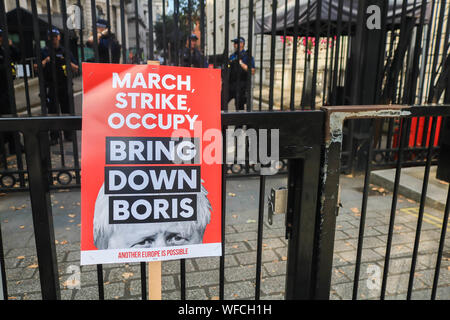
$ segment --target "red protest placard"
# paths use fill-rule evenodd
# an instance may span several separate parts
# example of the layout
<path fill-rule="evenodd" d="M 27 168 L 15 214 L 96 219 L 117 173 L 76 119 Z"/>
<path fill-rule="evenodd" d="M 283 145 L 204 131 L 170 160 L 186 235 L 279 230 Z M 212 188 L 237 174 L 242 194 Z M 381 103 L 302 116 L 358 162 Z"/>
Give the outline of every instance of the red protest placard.
<path fill-rule="evenodd" d="M 222 152 L 220 106 L 221 70 L 145 65 L 121 65 L 85 63 L 83 67 L 83 89 L 81 199 L 81 264 L 122 263 L 126 262 L 153 261 L 221 255 L 221 168 Z"/>

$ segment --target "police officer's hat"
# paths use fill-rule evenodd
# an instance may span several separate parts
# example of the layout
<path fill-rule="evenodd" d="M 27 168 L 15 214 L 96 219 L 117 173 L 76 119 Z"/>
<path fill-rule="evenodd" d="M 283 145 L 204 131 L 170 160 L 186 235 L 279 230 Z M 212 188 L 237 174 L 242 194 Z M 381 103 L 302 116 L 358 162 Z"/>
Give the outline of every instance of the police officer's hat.
<path fill-rule="evenodd" d="M 240 38 L 236 38 L 230 41 L 234 42 L 232 43 L 236 43 L 240 42 L 245 43 L 245 39 L 242 37 L 238 37 Z"/>
<path fill-rule="evenodd" d="M 47 34 L 48 32 L 48 36 L 52 37 L 55 36 L 60 35 L 60 31 L 56 28 L 55 27 L 51 28 L 50 30 L 48 30 Z"/>
<path fill-rule="evenodd" d="M 0 35 L 3 35 L 3 31 L 0 27 Z"/>
<path fill-rule="evenodd" d="M 107 20 L 102 19 L 98 19 L 96 23 L 96 26 L 102 28 L 107 28 L 108 26 L 109 25 Z"/>
<path fill-rule="evenodd" d="M 192 33 L 189 37 L 189 39 L 194 40 L 198 40 L 198 39 L 197 35 L 193 34 Z"/>

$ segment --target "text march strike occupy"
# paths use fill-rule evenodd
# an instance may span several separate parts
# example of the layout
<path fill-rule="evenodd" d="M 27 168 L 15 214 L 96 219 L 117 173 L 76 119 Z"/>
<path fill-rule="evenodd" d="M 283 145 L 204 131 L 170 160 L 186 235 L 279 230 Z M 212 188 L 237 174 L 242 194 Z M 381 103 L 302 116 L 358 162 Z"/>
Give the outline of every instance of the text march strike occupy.
<path fill-rule="evenodd" d="M 132 129 L 137 129 L 141 127 L 151 130 L 157 128 L 165 130 L 174 130 L 178 129 L 183 125 L 188 125 L 189 130 L 193 130 L 195 121 L 198 117 L 198 114 L 193 115 L 187 114 L 190 110 L 187 101 L 187 96 L 186 92 L 191 92 L 191 79 L 189 75 L 184 76 L 180 75 L 166 74 L 162 77 L 156 73 L 149 73 L 145 75 L 142 73 L 137 73 L 132 77 L 132 73 L 126 73 L 122 75 L 113 72 L 112 77 L 112 89 L 137 89 L 138 92 L 119 92 L 115 95 L 116 99 L 115 107 L 119 109 L 165 110 L 182 111 L 179 113 L 159 113 L 148 112 L 142 116 L 135 112 L 130 112 L 126 114 L 119 112 L 112 113 L 108 118 L 108 125 L 114 129 L 119 129 L 125 127 Z M 173 94 L 159 93 L 155 90 L 162 90 L 179 92 Z M 152 92 L 140 92 L 144 89 L 152 90 Z"/>

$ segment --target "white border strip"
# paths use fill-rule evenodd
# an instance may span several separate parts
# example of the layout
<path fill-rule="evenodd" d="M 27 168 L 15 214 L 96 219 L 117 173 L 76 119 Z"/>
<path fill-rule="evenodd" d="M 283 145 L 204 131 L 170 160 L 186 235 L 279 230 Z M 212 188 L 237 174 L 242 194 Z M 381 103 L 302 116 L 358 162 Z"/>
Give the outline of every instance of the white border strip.
<path fill-rule="evenodd" d="M 115 263 L 124 263 L 143 262 L 162 261 L 192 258 L 217 256 L 221 256 L 222 252 L 222 248 L 221 243 L 210 243 L 206 244 L 201 244 L 184 246 L 180 246 L 157 248 L 122 249 L 94 250 L 81 251 L 80 265 L 106 264 Z M 162 253 L 163 251 L 167 253 L 164 256 Z M 119 259 L 119 253 L 123 256 Z"/>

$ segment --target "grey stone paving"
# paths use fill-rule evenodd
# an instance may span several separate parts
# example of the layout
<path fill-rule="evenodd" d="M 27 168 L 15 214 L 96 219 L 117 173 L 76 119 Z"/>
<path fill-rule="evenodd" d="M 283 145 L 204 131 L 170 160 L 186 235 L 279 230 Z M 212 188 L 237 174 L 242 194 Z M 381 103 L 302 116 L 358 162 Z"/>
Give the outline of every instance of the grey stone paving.
<path fill-rule="evenodd" d="M 229 179 L 227 187 L 225 283 L 225 299 L 253 299 L 255 293 L 257 223 L 257 211 L 259 179 Z M 8 283 L 9 299 L 41 299 L 39 276 L 34 240 L 29 197 L 24 193 L 0 195 L 0 220 L 4 241 L 6 270 Z M 78 191 L 52 193 L 52 200 L 62 299 L 98 299 L 97 275 L 95 266 L 82 266 L 78 289 L 70 289 L 79 267 L 80 200 Z M 352 299 L 354 271 L 360 216 L 362 179 L 342 176 L 342 207 L 337 219 L 331 299 Z M 359 281 L 359 299 L 379 299 L 381 275 L 383 271 L 391 196 L 389 192 L 372 185 L 366 221 L 365 235 Z M 419 204 L 403 197 L 399 197 L 390 263 L 390 268 L 387 286 L 387 299 L 405 299 L 408 282 L 417 218 L 414 214 Z M 284 215 L 276 215 L 272 226 L 264 222 L 261 292 L 261 299 L 284 299 L 284 293 L 287 258 L 287 242 L 284 237 Z M 426 206 L 427 219 L 423 225 L 414 283 L 413 299 L 430 299 L 437 249 L 441 227 L 439 221 L 442 217 L 443 212 Z M 200 300 L 217 299 L 219 295 L 219 257 L 186 260 L 186 298 Z M 141 299 L 140 268 L 139 264 L 104 265 L 104 279 L 105 295 L 106 299 Z M 163 299 L 180 299 L 180 261 L 163 262 Z M 450 299 L 450 241 L 447 237 L 439 280 L 438 299 Z M 266 198 L 272 186 L 278 187 L 287 184 L 284 178 L 272 178 L 267 181 Z"/>

